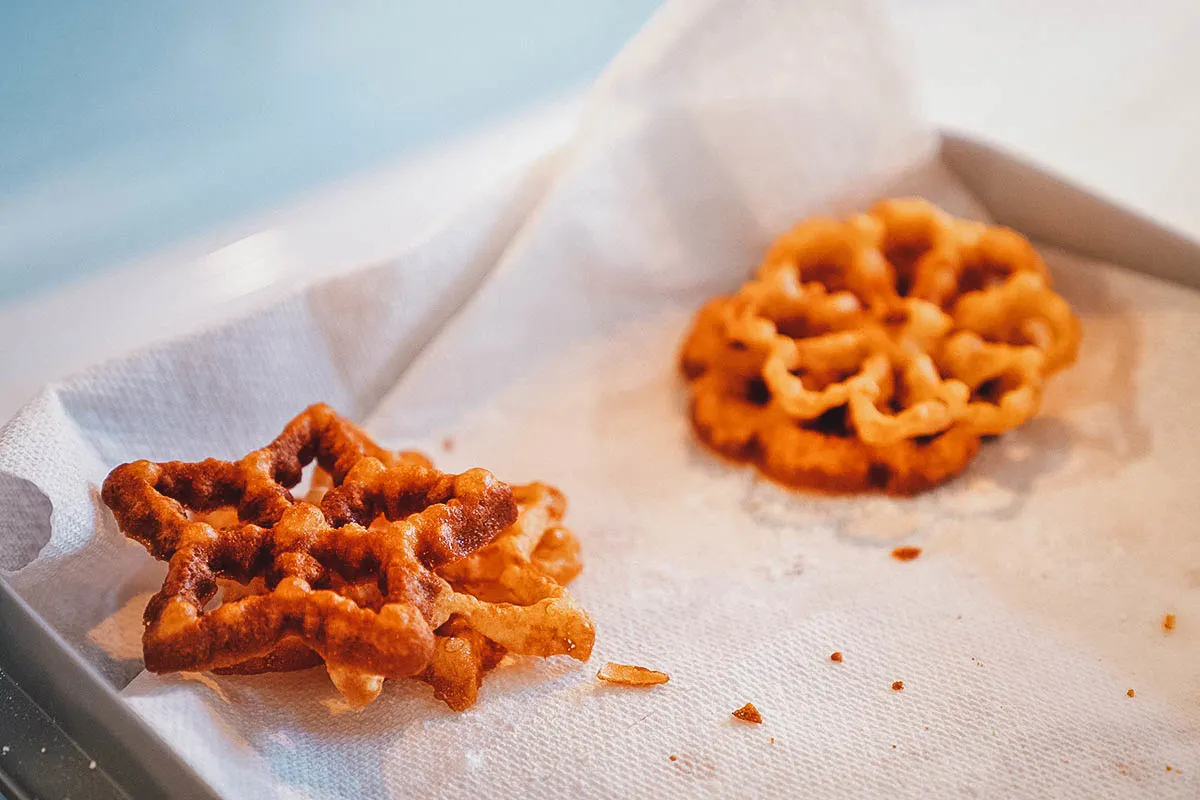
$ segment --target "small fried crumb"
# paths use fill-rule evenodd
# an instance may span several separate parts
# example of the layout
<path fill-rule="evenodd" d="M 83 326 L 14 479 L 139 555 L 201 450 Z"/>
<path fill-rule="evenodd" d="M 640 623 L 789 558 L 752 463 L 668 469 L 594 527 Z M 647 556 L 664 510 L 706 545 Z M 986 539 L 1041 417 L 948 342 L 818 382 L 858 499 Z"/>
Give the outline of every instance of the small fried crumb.
<path fill-rule="evenodd" d="M 896 749 L 897 747 L 897 745 L 896 744 L 892 744 L 891 747 L 892 749 Z"/>
<path fill-rule="evenodd" d="M 834 651 L 830 656 L 830 661 L 839 663 L 843 662 L 843 655 L 841 651 Z"/>
<path fill-rule="evenodd" d="M 774 737 L 770 737 L 770 743 L 773 744 L 775 743 L 775 739 Z"/>
<path fill-rule="evenodd" d="M 739 719 L 750 723 L 761 724 L 763 720 L 761 714 L 753 704 L 748 702 L 742 707 L 732 712 L 733 716 Z"/>
<path fill-rule="evenodd" d="M 663 684 L 669 682 L 669 675 L 663 672 L 654 670 L 639 666 L 625 665 L 608 662 L 597 673 L 598 678 L 607 682 L 631 686 L 649 686 Z"/>
<path fill-rule="evenodd" d="M 1166 771 L 1169 772 L 1173 770 L 1172 766 L 1168 764 L 1167 766 L 1166 764 Z"/>
<path fill-rule="evenodd" d="M 1176 615 L 1172 613 L 1164 614 L 1162 625 L 1164 631 L 1171 631 L 1175 629 L 1176 623 Z"/>
<path fill-rule="evenodd" d="M 902 680 L 898 680 L 893 682 L 891 686 L 892 690 L 897 691 L 902 691 L 904 688 L 904 684 Z"/>
<path fill-rule="evenodd" d="M 1134 689 L 1131 688 L 1126 691 L 1127 696 L 1131 698 L 1135 697 L 1135 693 Z"/>
<path fill-rule="evenodd" d="M 670 761 L 673 762 L 677 761 L 677 756 L 673 755 L 670 755 L 669 758 Z"/>
<path fill-rule="evenodd" d="M 911 561 L 919 557 L 922 553 L 922 548 L 913 546 L 902 546 L 894 549 L 891 553 L 892 557 L 900 561 Z"/>
<path fill-rule="evenodd" d="M 446 436 L 442 441 L 442 447 L 445 452 L 452 452 L 454 448 L 455 444 L 455 439 L 451 436 Z"/>

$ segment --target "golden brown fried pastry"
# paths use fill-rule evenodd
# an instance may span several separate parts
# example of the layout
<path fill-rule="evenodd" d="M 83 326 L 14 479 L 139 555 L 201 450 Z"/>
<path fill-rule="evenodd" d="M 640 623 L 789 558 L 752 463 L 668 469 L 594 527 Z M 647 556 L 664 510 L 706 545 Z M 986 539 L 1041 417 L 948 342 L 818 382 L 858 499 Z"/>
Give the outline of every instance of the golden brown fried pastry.
<path fill-rule="evenodd" d="M 904 494 L 932 487 L 960 472 L 977 452 L 981 436 L 998 434 L 1022 424 L 1038 412 L 1045 377 L 1075 360 L 1081 325 L 1064 300 L 1052 290 L 1045 265 L 1029 242 L 1011 230 L 952 218 L 922 199 L 884 200 L 870 212 L 846 220 L 810 219 L 776 240 L 754 278 L 732 295 L 713 299 L 700 310 L 680 354 L 681 369 L 690 386 L 692 423 L 703 441 L 727 457 L 755 462 L 765 473 L 787 484 L 839 491 L 877 489 Z"/>
<path fill-rule="evenodd" d="M 566 504 L 555 490 L 539 485 L 520 488 L 521 506 L 510 487 L 482 469 L 455 475 L 440 473 L 421 454 L 385 451 L 326 406 L 316 405 L 292 420 L 272 443 L 236 462 L 136 462 L 118 467 L 107 477 L 102 494 L 124 532 L 170 566 L 163 587 L 146 608 L 143 646 L 146 665 L 151 671 L 204 670 L 244 673 L 298 669 L 325 661 L 332 680 L 355 706 L 377 697 L 384 678 L 423 677 L 454 708 L 470 706 L 482 675 L 506 652 L 545 656 L 564 653 L 586 661 L 595 635 L 590 619 L 553 578 L 578 573 L 578 549 L 558 525 Z M 307 500 L 295 500 L 289 490 L 299 484 L 304 466 L 315 460 L 320 467 Z M 448 569 L 468 570 L 474 579 L 460 590 L 442 573 Z M 224 587 L 221 604 L 208 608 L 221 583 Z M 478 553 L 475 571 L 459 563 Z"/>
<path fill-rule="evenodd" d="M 470 596 L 519 616 L 523 609 L 537 609 L 542 624 L 522 627 L 502 618 L 491 625 L 481 625 L 477 616 L 474 627 L 467 617 L 456 614 L 434 632 L 437 638 L 432 659 L 420 678 L 434 687 L 435 695 L 458 711 L 473 705 L 483 678 L 506 654 L 547 656 L 564 653 L 585 661 L 590 655 L 595 633 L 590 618 L 563 587 L 583 569 L 578 542 L 570 531 L 561 526 L 567 503 L 559 491 L 543 483 L 512 487 L 518 507 L 518 518 L 488 545 L 460 561 L 444 566 L 437 571 L 461 597 Z M 382 684 L 376 675 L 344 669 L 330 675 L 351 704 L 363 705 L 379 693 Z"/>

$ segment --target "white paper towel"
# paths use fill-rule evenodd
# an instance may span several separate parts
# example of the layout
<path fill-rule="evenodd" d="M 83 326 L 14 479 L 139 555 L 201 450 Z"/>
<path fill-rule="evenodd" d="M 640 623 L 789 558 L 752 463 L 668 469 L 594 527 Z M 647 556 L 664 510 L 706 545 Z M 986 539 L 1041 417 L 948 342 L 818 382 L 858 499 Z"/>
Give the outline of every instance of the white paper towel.
<path fill-rule="evenodd" d="M 1050 259 L 1061 289 L 1085 319 L 1081 361 L 1051 384 L 1042 417 L 986 447 L 961 479 L 915 500 L 827 498 L 790 493 L 709 455 L 690 436 L 674 353 L 692 312 L 705 297 L 740 283 L 773 235 L 809 212 L 840 212 L 901 188 L 920 190 L 958 211 L 979 211 L 929 155 L 935 138 L 909 107 L 909 88 L 875 8 L 856 4 L 708 1 L 669 4 L 599 82 L 583 130 L 545 188 L 542 174 L 496 191 L 444 232 L 397 263 L 349 276 L 227 327 L 106 366 L 46 392 L 0 435 L 0 503 L 21 504 L 0 541 L 4 576 L 120 687 L 138 672 L 139 614 L 163 569 L 121 536 L 95 496 L 107 468 L 124 459 L 232 457 L 267 440 L 303 405 L 323 399 L 361 418 L 386 444 L 425 446 L 447 470 L 483 464 L 512 482 L 545 478 L 570 496 L 569 523 L 584 543 L 585 571 L 572 588 L 599 626 L 592 664 L 561 659 L 508 665 L 489 676 L 474 709 L 455 715 L 418 682 L 390 682 L 380 700 L 361 713 L 343 713 L 323 672 L 205 679 L 139 674 L 124 697 L 220 791 L 234 797 L 613 796 L 1195 796 L 1200 789 L 1200 494 L 1194 491 L 1200 432 L 1186 417 L 1200 391 L 1200 297 L 1190 291 L 1057 253 Z M 593 673 L 606 659 L 668 670 L 672 683 L 650 691 L 599 685 Z M 926 549 L 920 560 L 902 565 L 887 555 L 900 540 Z M 750 700 L 764 713 L 762 727 L 736 722 L 729 713 Z M 1162 633 L 1163 612 L 1178 613 L 1178 630 Z"/>

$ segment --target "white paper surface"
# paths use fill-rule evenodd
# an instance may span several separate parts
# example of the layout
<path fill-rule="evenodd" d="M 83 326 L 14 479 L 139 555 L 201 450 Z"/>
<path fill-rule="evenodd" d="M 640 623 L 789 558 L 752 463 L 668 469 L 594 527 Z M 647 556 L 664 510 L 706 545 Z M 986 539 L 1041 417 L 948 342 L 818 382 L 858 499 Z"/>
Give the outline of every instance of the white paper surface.
<path fill-rule="evenodd" d="M 119 687 L 129 702 L 220 791 L 233 797 L 613 796 L 1181 796 L 1200 793 L 1200 553 L 1199 430 L 1187 417 L 1200 391 L 1200 295 L 1129 273 L 1052 253 L 1058 285 L 1085 320 L 1081 361 L 1051 384 L 1040 418 L 987 446 L 961 479 L 915 500 L 819 497 L 790 493 L 709 455 L 692 439 L 674 352 L 701 300 L 741 283 L 773 235 L 810 212 L 838 213 L 880 195 L 916 189 L 960 212 L 980 213 L 945 172 L 927 162 L 934 138 L 910 109 L 908 85 L 875 9 L 854 4 L 706 2 L 670 3 L 600 81 L 583 131 L 540 198 L 541 176 L 501 190 L 401 262 L 347 277 L 221 330 L 106 366 L 46 392 L 0 435 L 0 503 L 19 508 L 0 540 L 0 569 L 25 597 Z M 319 399 L 365 419 L 369 430 L 391 446 L 424 446 L 446 470 L 482 464 L 512 482 L 547 479 L 571 498 L 567 521 L 583 541 L 586 569 L 571 589 L 595 617 L 599 637 L 590 665 L 559 659 L 503 667 L 488 677 L 476 707 L 455 715 L 418 682 L 392 682 L 364 713 L 341 713 L 324 672 L 205 679 L 139 674 L 140 611 L 163 571 L 97 507 L 96 488 L 111 465 L 132 458 L 232 457 L 268 440 L 294 412 Z M 668 670 L 673 681 L 651 691 L 599 685 L 593 674 L 607 659 Z M 490 265 L 480 292 L 409 362 Z M 887 554 L 899 541 L 924 547 L 921 559 L 902 565 Z M 749 727 L 729 715 L 750 700 L 766 722 Z M 1166 611 L 1180 620 L 1170 636 L 1160 629 Z"/>

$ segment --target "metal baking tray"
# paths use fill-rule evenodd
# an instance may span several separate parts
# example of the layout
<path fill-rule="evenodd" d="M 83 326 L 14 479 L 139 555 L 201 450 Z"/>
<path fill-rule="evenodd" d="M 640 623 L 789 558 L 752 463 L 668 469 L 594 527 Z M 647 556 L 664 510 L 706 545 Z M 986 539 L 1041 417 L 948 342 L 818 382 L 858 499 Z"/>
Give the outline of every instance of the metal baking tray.
<path fill-rule="evenodd" d="M 0 751 L 0 790 L 0 795 L 12 798 L 61 797 L 94 798 L 145 797 L 210 798 L 218 796 L 170 744 L 149 728 L 104 680 L 0 578 Z M 1200 290 L 1200 245 L 995 147 L 971 137 L 944 132 L 940 157 L 998 222 L 1014 228 L 1039 243 L 1051 245 Z M 0 536 L 5 531 L 4 511 L 0 508 Z"/>

